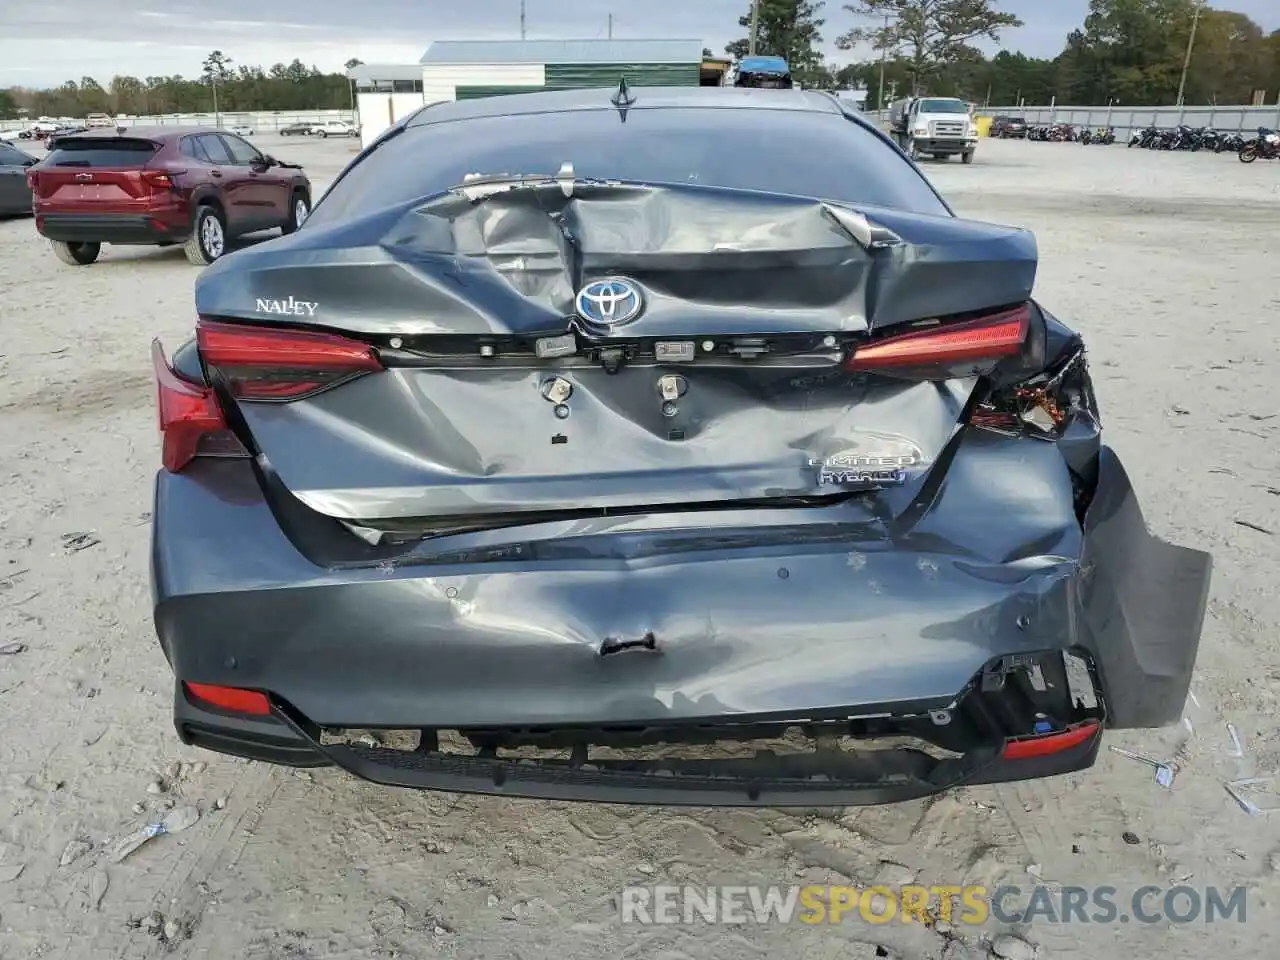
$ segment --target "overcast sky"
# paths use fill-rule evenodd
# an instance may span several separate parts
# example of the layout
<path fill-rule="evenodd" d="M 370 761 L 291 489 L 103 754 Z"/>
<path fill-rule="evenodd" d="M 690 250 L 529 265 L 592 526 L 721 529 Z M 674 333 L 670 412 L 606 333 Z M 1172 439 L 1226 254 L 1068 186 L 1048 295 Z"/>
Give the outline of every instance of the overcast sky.
<path fill-rule="evenodd" d="M 48 86 L 89 74 L 105 85 L 114 74 L 196 76 L 203 56 L 217 47 L 239 64 L 269 64 L 297 58 L 326 70 L 337 70 L 352 56 L 368 62 L 416 63 L 431 40 L 519 38 L 520 0 L 0 0 L 0 85 Z M 609 13 L 614 14 L 614 37 L 699 38 L 717 52 L 742 33 L 735 20 L 749 7 L 749 0 L 527 0 L 528 37 L 593 38 L 607 36 Z M 1066 32 L 1082 23 L 1088 0 L 1000 0 L 1001 8 L 1018 14 L 1027 26 L 1002 36 L 1002 47 L 1050 57 L 1060 51 Z M 826 54 L 834 62 L 847 62 L 851 56 L 835 49 L 833 39 L 856 23 L 838 0 L 826 3 Z M 1280 0 L 1233 0 L 1219 6 L 1246 12 L 1268 29 L 1280 28 Z"/>

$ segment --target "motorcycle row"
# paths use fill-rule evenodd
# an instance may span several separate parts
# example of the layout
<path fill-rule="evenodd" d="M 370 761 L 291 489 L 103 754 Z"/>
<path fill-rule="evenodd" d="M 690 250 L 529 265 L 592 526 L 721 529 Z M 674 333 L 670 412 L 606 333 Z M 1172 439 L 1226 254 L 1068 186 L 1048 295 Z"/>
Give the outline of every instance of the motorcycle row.
<path fill-rule="evenodd" d="M 1110 145 L 1116 141 L 1114 130 L 1110 127 L 1094 129 L 1063 123 L 1057 123 L 1049 125 L 1040 125 L 1028 127 L 1027 140 L 1042 142 L 1078 142 L 1083 144 Z"/>
<path fill-rule="evenodd" d="M 1138 147 L 1152 150 L 1229 152 L 1236 153 L 1241 162 L 1250 163 L 1258 159 L 1280 159 L 1280 133 L 1264 127 L 1258 128 L 1257 136 L 1247 137 L 1239 133 L 1222 133 L 1206 127 L 1196 128 L 1184 125 L 1162 130 L 1154 126 L 1132 132 L 1128 142 L 1128 148 Z M 1032 126 L 1027 129 L 1027 140 L 1043 142 L 1074 142 L 1086 145 L 1110 145 L 1117 141 L 1112 127 L 1091 129 L 1064 123 Z"/>
<path fill-rule="evenodd" d="M 1259 127 L 1256 136 L 1246 138 L 1242 133 L 1220 133 L 1210 128 L 1194 128 L 1183 125 L 1164 131 L 1154 127 L 1133 131 L 1127 146 L 1159 150 L 1211 151 L 1216 153 L 1235 152 L 1241 162 L 1250 163 L 1258 159 L 1280 159 L 1280 134 L 1268 128 Z"/>

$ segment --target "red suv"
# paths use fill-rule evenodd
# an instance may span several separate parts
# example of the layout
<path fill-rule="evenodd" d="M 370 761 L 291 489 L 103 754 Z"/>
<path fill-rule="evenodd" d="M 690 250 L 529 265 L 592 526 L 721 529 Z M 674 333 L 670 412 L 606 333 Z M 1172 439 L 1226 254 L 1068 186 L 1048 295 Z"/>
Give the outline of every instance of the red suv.
<path fill-rule="evenodd" d="M 223 255 L 229 238 L 280 226 L 285 234 L 294 232 L 310 212 L 311 185 L 302 168 L 265 155 L 243 139 L 225 131 L 195 128 L 129 129 L 119 128 L 58 137 L 46 157 L 26 174 L 32 189 L 37 232 L 50 240 L 55 253 L 65 263 L 82 266 L 96 261 L 103 243 L 165 246 L 182 243 L 189 261 L 204 266 Z"/>

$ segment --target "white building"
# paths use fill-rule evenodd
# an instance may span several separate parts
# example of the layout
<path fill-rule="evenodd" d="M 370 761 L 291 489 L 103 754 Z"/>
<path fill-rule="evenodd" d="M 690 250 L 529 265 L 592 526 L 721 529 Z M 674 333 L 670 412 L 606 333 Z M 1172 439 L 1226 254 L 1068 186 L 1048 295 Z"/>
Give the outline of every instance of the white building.
<path fill-rule="evenodd" d="M 428 103 L 539 90 L 615 86 L 623 76 L 631 86 L 718 85 L 717 61 L 709 60 L 704 66 L 701 40 L 638 39 L 619 40 L 437 41 L 430 46 L 417 65 L 364 64 L 353 68 L 347 75 L 354 81 L 363 143 L 367 144 L 402 117 Z"/>

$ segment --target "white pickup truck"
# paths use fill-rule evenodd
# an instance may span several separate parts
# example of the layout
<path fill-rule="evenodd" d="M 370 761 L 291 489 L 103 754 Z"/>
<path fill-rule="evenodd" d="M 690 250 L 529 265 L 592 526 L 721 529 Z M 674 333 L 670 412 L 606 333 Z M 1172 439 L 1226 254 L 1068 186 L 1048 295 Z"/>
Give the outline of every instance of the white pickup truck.
<path fill-rule="evenodd" d="M 958 98 L 938 97 L 918 97 L 898 101 L 890 106 L 890 133 L 900 146 L 913 160 L 925 155 L 944 160 L 957 153 L 965 164 L 972 163 L 978 141 L 978 130 L 971 116 L 968 103 Z"/>

